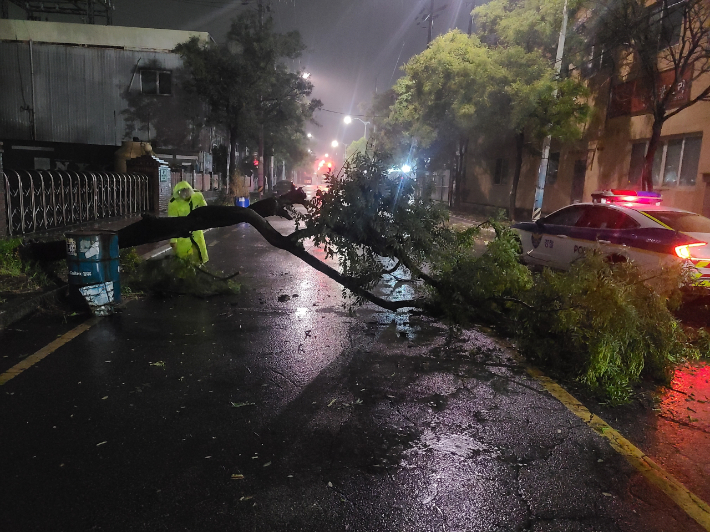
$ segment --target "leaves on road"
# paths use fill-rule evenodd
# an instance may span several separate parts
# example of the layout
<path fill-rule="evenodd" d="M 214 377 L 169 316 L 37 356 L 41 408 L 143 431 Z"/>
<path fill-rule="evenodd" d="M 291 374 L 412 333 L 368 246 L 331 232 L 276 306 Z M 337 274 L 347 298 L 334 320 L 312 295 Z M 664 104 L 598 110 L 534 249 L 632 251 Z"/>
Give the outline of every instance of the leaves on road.
<path fill-rule="evenodd" d="M 255 406 L 255 403 L 251 402 L 230 402 L 232 407 L 237 408 L 243 407 L 246 406 Z"/>

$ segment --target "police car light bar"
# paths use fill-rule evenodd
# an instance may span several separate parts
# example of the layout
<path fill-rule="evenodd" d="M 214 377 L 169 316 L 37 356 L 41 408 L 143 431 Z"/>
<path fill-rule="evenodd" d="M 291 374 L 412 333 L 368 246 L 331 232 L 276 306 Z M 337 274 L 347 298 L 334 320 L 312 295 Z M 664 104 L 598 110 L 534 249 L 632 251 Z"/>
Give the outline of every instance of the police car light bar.
<path fill-rule="evenodd" d="M 592 199 L 593 203 L 624 203 L 628 204 L 661 205 L 662 198 L 660 193 L 651 191 L 639 191 L 629 190 L 612 189 L 597 191 L 592 193 Z"/>

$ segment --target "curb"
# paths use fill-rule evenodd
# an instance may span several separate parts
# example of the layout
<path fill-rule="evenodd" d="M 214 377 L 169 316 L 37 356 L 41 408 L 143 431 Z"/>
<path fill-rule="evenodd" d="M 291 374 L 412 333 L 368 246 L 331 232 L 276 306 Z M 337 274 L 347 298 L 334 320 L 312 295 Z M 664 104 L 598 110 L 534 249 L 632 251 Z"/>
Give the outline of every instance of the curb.
<path fill-rule="evenodd" d="M 31 314 L 44 304 L 48 302 L 56 300 L 66 295 L 67 286 L 62 286 L 40 295 L 26 300 L 21 300 L 17 302 L 8 304 L 6 308 L 0 310 L 0 331 L 4 330 L 5 328 Z"/>

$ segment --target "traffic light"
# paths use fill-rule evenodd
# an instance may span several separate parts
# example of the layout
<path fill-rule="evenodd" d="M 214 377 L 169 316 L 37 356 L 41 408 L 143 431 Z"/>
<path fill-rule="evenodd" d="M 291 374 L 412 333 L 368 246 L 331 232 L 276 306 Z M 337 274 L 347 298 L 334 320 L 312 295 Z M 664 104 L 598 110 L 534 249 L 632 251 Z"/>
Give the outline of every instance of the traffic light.
<path fill-rule="evenodd" d="M 253 155 L 248 155 L 240 160 L 239 168 L 243 175 L 251 175 L 258 170 L 259 166 L 259 159 Z"/>

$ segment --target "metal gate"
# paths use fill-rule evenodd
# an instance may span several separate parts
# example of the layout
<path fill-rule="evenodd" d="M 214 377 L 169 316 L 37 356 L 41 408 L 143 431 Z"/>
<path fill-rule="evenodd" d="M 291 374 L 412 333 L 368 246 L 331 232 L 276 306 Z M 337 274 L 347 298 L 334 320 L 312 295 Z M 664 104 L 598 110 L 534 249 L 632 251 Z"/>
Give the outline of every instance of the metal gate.
<path fill-rule="evenodd" d="M 5 170 L 3 174 L 6 200 L 6 212 L 9 236 L 15 236 L 112 217 L 149 211 L 149 194 L 148 177 L 142 174 L 124 174 L 120 173 L 26 170 Z"/>

